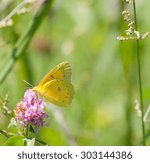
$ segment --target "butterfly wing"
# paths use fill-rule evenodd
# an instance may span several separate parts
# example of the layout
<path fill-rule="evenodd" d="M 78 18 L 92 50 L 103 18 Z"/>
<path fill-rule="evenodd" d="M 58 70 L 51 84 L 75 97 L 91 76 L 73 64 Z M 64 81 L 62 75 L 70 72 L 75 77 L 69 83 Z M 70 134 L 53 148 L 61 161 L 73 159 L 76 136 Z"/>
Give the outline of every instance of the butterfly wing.
<path fill-rule="evenodd" d="M 44 97 L 43 98 L 47 101 L 59 106 L 68 106 L 71 102 L 73 98 L 74 93 L 74 89 L 72 84 L 71 83 L 67 81 L 63 81 L 54 79 L 55 80 L 52 80 L 43 85 L 39 90 L 40 95 Z"/>
<path fill-rule="evenodd" d="M 47 74 L 46 74 L 39 84 L 39 86 L 42 86 L 48 82 L 55 79 L 69 81 L 67 82 L 71 82 L 71 75 L 72 71 L 70 63 L 68 61 L 64 61 L 66 62 L 63 62 L 58 65 L 54 68 Z"/>

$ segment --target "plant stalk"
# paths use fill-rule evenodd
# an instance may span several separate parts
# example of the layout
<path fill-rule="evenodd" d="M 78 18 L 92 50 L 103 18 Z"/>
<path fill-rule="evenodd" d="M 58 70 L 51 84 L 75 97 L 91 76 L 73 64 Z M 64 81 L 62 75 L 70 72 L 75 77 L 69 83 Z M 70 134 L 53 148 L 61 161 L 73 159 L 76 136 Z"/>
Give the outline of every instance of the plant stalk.
<path fill-rule="evenodd" d="M 143 141 L 143 145 L 145 146 L 146 145 L 145 138 L 145 128 L 144 119 L 144 115 L 143 100 L 142 85 L 142 81 L 141 70 L 140 55 L 139 41 L 140 40 L 136 39 L 137 55 L 138 70 L 138 74 L 139 88 L 140 100 L 140 104 L 142 115 L 141 117 L 142 125 Z M 135 26 L 135 30 L 138 31 L 137 22 L 136 7 L 135 0 L 133 0 L 133 4 L 134 18 Z"/>
<path fill-rule="evenodd" d="M 2 84 L 2 83 L 10 72 L 13 66 L 17 60 L 21 55 L 25 54 L 24 52 L 29 44 L 32 38 L 40 25 L 45 17 L 49 12 L 52 6 L 54 0 L 44 0 L 44 1 L 40 8 L 35 15 L 31 21 L 29 25 L 29 26 L 25 32 L 19 39 L 16 43 L 13 49 L 12 49 L 10 57 L 7 60 L 3 67 L 3 69 L 0 74 L 0 84 Z"/>
<path fill-rule="evenodd" d="M 26 138 L 27 139 L 28 139 L 29 133 L 29 129 L 30 125 L 28 124 L 27 124 L 25 133 L 25 137 L 26 139 L 24 141 L 24 146 L 28 145 L 27 144 Z"/>

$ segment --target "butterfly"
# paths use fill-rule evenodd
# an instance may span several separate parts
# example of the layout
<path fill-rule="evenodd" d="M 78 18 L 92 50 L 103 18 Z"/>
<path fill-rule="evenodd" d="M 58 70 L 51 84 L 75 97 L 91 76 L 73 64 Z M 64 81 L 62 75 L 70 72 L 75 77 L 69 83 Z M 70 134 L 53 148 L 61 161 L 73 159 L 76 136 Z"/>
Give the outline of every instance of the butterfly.
<path fill-rule="evenodd" d="M 73 98 L 74 92 L 74 88 L 71 82 L 71 79 L 72 71 L 70 63 L 67 61 L 61 63 L 51 70 L 49 73 L 45 75 L 38 85 L 38 86 L 32 88 L 33 92 L 34 91 L 44 99 L 46 101 L 55 104 L 55 105 L 65 107 L 71 104 Z"/>

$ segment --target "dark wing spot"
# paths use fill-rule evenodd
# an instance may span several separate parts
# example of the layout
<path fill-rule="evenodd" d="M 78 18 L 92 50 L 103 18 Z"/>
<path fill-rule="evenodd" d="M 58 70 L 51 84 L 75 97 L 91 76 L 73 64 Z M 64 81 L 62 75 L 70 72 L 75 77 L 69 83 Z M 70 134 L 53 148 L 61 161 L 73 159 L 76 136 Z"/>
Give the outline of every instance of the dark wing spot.
<path fill-rule="evenodd" d="M 55 76 L 51 75 L 52 78 L 55 78 L 53 77 Z"/>
<path fill-rule="evenodd" d="M 62 102 L 64 103 L 66 101 L 63 100 Z"/>
<path fill-rule="evenodd" d="M 58 89 L 59 93 L 61 90 L 59 86 Z"/>

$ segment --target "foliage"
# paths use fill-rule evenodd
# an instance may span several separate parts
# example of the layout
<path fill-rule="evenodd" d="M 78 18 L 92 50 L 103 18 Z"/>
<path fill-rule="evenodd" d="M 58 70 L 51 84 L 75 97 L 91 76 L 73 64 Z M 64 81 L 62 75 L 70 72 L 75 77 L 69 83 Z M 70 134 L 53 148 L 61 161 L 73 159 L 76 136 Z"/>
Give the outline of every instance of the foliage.
<path fill-rule="evenodd" d="M 34 86 L 38 84 L 43 75 L 59 63 L 66 60 L 70 62 L 72 66 L 72 80 L 75 90 L 75 95 L 72 103 L 69 107 L 62 109 L 52 109 L 46 108 L 46 112 L 49 116 L 48 120 L 49 126 L 42 127 L 38 134 L 33 133 L 34 129 L 30 128 L 30 136 L 28 141 L 28 145 L 45 145 L 45 141 L 47 145 L 140 145 L 142 142 L 141 117 L 136 114 L 134 101 L 139 99 L 138 77 L 136 57 L 136 51 L 135 40 L 129 40 L 121 43 L 116 40 L 117 36 L 122 35 L 126 25 L 121 15 L 124 5 L 121 0 L 116 1 L 112 0 L 107 1 L 93 0 L 68 0 L 64 1 L 55 1 L 51 10 L 42 17 L 41 18 L 42 25 L 35 24 L 35 15 L 41 11 L 39 7 L 39 1 L 25 4 L 24 8 L 32 8 L 31 10 L 19 14 L 15 13 L 12 17 L 13 25 L 0 28 L 0 78 L 7 68 L 7 77 L 2 80 L 0 87 L 1 104 L 0 108 L 2 113 L 7 113 L 2 111 L 6 93 L 8 95 L 7 108 L 9 108 L 10 114 L 3 114 L 0 118 L 0 145 L 24 145 L 24 138 L 17 133 L 17 129 L 13 126 L 8 127 L 16 105 L 24 95 L 24 93 L 28 86 L 24 81 L 25 80 Z M 146 111 L 149 104 L 150 94 L 149 59 L 149 38 L 140 41 L 140 48 L 142 75 L 144 111 Z M 138 29 L 143 33 L 149 28 L 150 24 L 148 20 L 149 2 L 138 1 L 137 6 Z M 10 13 L 21 1 L 17 0 L 14 1 L 10 0 L 7 5 L 7 9 L 4 10 L 5 4 L 0 9 L 0 21 Z M 149 123 L 145 123 L 146 131 L 146 145 L 150 144 L 149 134 L 150 130 Z M 19 58 L 9 61 L 13 56 L 13 49 L 17 46 Z M 33 29 L 31 33 L 27 33 L 31 28 Z M 27 41 L 25 45 L 24 39 Z"/>

